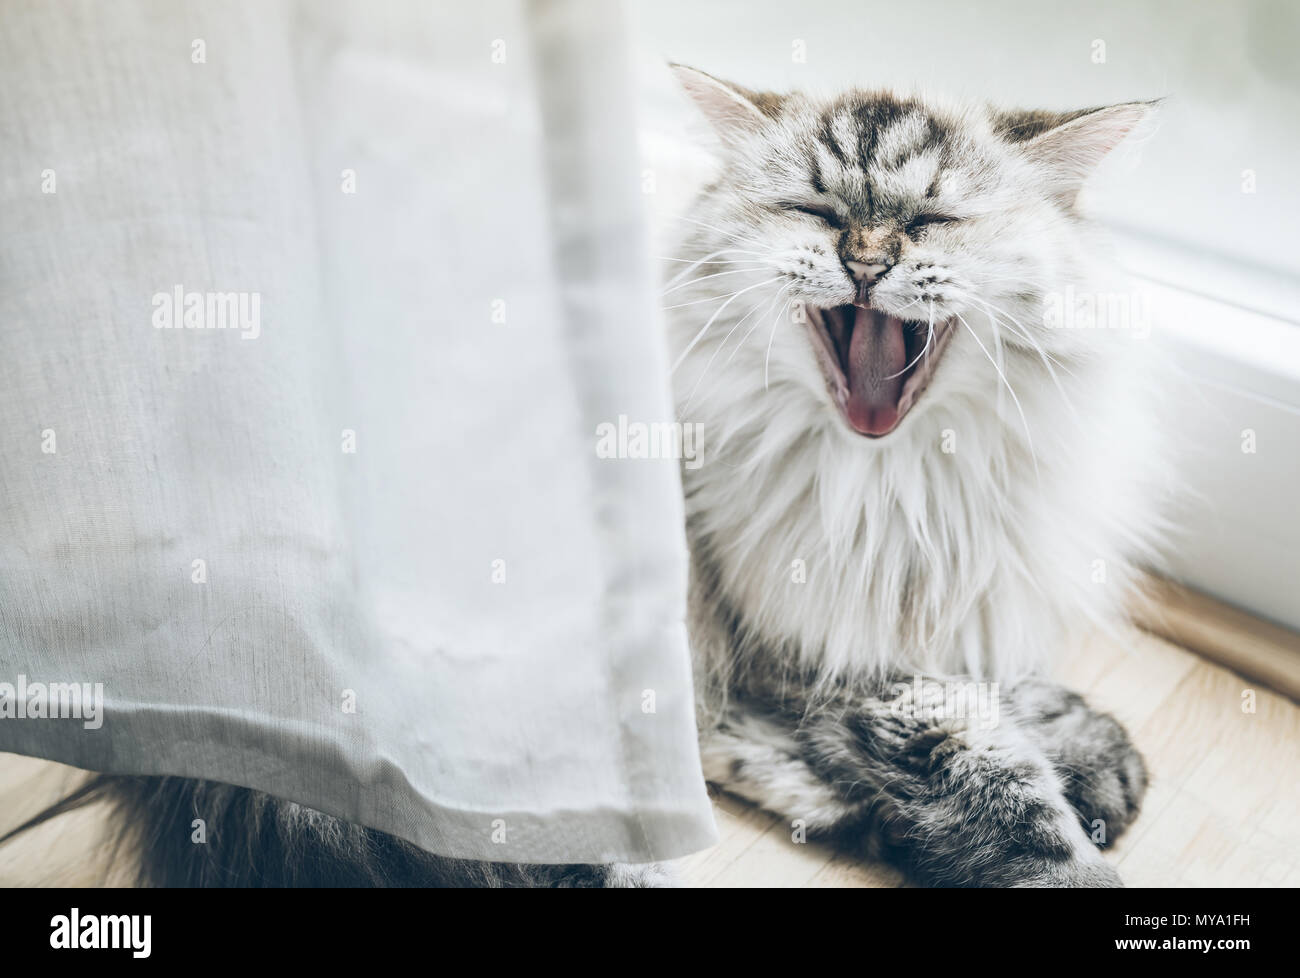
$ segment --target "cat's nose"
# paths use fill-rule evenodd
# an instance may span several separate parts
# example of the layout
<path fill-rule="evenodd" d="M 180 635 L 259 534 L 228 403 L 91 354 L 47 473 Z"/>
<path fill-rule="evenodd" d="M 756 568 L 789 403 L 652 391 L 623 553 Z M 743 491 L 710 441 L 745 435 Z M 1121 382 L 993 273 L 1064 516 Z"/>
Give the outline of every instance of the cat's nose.
<path fill-rule="evenodd" d="M 881 260 L 875 260 L 866 262 L 854 260 L 845 260 L 844 264 L 856 285 L 856 292 L 855 303 L 864 305 L 868 302 L 869 289 L 893 266 Z"/>
<path fill-rule="evenodd" d="M 870 286 L 888 271 L 891 265 L 882 261 L 870 262 L 864 262 L 853 260 L 845 260 L 844 264 L 856 283 L 865 286 Z"/>

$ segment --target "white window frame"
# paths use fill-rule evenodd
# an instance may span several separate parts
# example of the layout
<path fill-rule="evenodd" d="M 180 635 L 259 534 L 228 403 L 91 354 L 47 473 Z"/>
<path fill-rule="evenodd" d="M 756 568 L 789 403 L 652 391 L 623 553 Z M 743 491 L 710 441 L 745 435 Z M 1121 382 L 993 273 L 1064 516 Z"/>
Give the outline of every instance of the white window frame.
<path fill-rule="evenodd" d="M 1232 262 L 1123 229 L 1115 229 L 1119 255 L 1137 287 L 1147 291 L 1155 327 L 1151 336 L 1187 384 L 1173 386 L 1173 416 L 1187 427 L 1171 434 L 1193 450 L 1183 456 L 1178 475 L 1187 491 L 1187 510 L 1168 564 L 1175 579 L 1261 617 L 1300 632 L 1300 283 L 1286 274 Z M 1254 454 L 1242 450 L 1247 428 L 1255 432 Z"/>

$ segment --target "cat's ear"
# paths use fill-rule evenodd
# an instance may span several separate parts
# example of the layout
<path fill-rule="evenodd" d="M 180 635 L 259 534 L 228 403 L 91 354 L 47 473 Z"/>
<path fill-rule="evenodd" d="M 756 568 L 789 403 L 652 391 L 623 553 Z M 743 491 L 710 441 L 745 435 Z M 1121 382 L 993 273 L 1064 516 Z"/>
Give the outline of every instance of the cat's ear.
<path fill-rule="evenodd" d="M 756 129 L 777 116 L 780 112 L 782 97 L 767 93 L 758 93 L 719 79 L 691 67 L 674 63 L 669 66 L 678 80 L 719 134 L 725 138 Z"/>
<path fill-rule="evenodd" d="M 1152 116 L 1157 102 L 1134 102 L 1064 113 L 1037 112 L 1005 113 L 995 118 L 995 127 L 1004 138 L 1019 145 L 1023 153 L 1041 168 L 1047 179 L 1049 192 L 1066 207 L 1073 205 L 1084 182 L 1103 158 L 1129 134 Z"/>

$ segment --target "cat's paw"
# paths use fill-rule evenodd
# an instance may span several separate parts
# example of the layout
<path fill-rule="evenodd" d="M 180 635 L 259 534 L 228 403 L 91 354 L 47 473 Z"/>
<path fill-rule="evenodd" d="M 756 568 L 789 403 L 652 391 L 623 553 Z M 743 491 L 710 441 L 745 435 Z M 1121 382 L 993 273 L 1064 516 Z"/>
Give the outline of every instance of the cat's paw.
<path fill-rule="evenodd" d="M 1111 715 L 1094 710 L 1078 695 L 1050 682 L 1032 681 L 1019 684 L 1012 691 L 1013 701 L 1029 735 L 1047 755 L 1061 779 L 1063 792 L 1092 841 L 1104 849 L 1136 819 L 1149 779 L 1145 762 L 1122 725 Z"/>
<path fill-rule="evenodd" d="M 1117 871 L 1102 860 L 1093 861 L 1073 860 L 1072 861 L 1052 866 L 1045 872 L 1018 880 L 1010 885 L 1017 888 L 1123 888 L 1124 885 Z"/>

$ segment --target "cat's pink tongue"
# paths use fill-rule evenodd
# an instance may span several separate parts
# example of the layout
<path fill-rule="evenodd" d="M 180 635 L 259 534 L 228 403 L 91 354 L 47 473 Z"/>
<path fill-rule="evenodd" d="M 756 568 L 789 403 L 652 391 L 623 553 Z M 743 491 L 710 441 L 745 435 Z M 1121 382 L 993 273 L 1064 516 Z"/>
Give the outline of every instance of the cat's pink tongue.
<path fill-rule="evenodd" d="M 907 363 L 902 320 L 857 306 L 847 359 L 847 376 L 848 386 L 847 413 L 849 421 L 858 432 L 869 435 L 881 435 L 891 430 L 899 420 L 898 406 L 904 381 L 902 373 Z"/>

